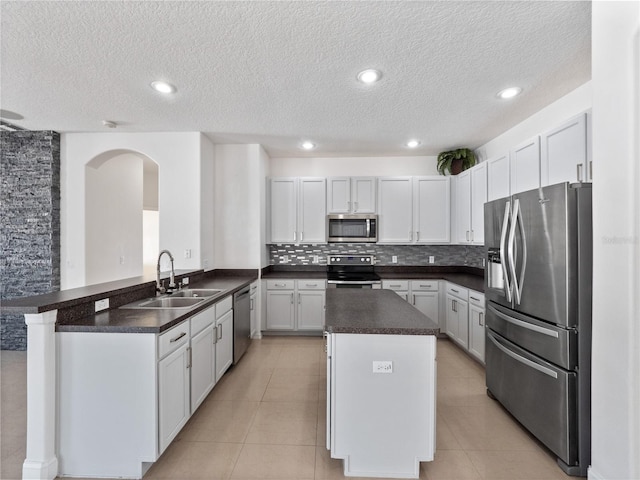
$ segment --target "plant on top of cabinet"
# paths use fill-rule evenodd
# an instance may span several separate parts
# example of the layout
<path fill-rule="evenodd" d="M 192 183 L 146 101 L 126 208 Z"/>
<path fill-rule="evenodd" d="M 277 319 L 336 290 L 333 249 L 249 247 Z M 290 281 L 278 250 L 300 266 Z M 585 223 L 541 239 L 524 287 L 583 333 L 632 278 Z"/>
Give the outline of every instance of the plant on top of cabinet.
<path fill-rule="evenodd" d="M 466 148 L 461 148 L 453 150 L 442 152 L 437 156 L 437 166 L 438 172 L 442 175 L 446 175 L 448 171 L 452 175 L 456 175 L 465 170 L 472 167 L 476 164 L 476 159 L 473 150 Z"/>

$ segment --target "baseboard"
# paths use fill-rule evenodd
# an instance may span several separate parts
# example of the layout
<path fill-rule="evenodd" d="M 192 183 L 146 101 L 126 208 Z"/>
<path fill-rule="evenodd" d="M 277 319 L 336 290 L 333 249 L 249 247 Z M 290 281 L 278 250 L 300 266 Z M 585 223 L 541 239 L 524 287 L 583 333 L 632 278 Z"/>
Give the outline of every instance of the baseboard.
<path fill-rule="evenodd" d="M 590 480 L 606 480 L 606 478 L 605 477 L 601 475 L 590 466 L 588 469 L 587 478 Z"/>

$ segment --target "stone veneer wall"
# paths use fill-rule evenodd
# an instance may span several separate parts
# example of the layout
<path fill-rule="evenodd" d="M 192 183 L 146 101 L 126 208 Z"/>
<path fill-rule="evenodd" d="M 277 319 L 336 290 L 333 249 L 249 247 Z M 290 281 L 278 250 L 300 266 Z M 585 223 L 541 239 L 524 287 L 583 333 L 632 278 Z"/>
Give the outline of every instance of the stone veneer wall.
<path fill-rule="evenodd" d="M 60 134 L 52 131 L 20 131 L 10 132 L 2 131 L 0 135 L 0 285 L 0 300 L 45 293 L 60 290 Z M 2 314 L 0 318 L 0 348 L 4 350 L 26 350 L 26 326 L 22 315 Z"/>
<path fill-rule="evenodd" d="M 352 244 L 327 244 L 307 245 L 275 244 L 269 245 L 270 253 L 270 264 L 275 265 L 326 265 L 326 257 L 331 254 L 372 254 L 376 256 L 377 265 L 391 266 L 389 265 L 422 266 L 433 265 L 448 266 L 452 265 L 457 266 L 462 265 L 483 268 L 484 246 L 460 245 L 384 245 L 360 243 Z M 434 264 L 429 264 L 429 256 L 434 256 Z M 392 263 L 392 256 L 397 256 L 397 264 Z M 314 263 L 315 255 L 318 261 Z"/>

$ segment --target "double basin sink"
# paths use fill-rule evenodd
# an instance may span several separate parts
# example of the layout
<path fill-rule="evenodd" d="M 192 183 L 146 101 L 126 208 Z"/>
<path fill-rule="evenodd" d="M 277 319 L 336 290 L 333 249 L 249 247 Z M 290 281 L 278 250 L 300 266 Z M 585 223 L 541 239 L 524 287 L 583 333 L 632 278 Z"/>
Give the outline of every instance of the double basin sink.
<path fill-rule="evenodd" d="M 202 302 L 220 294 L 225 291 L 220 289 L 183 289 L 161 297 L 155 297 L 137 301 L 120 308 L 135 309 L 168 309 L 191 308 Z"/>

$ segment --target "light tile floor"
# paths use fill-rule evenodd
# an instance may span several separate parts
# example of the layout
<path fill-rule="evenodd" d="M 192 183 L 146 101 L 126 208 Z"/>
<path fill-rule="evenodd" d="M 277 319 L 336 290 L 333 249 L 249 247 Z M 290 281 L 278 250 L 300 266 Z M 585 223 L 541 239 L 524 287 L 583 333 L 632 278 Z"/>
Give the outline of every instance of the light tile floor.
<path fill-rule="evenodd" d="M 267 337 L 254 342 L 239 364 L 227 373 L 173 442 L 145 476 L 145 480 L 160 479 L 186 480 L 195 479 L 227 479 L 238 480 L 261 479 L 329 480 L 343 478 L 341 461 L 332 459 L 325 447 L 325 429 L 326 377 L 323 340 L 318 337 Z M 421 464 L 420 479 L 432 480 L 503 479 L 553 480 L 570 479 L 556 466 L 554 458 L 495 402 L 486 396 L 484 384 L 484 369 L 447 340 L 438 340 L 438 357 L 437 449 L 435 461 Z M 25 456 L 26 352 L 1 351 L 1 464 L 0 479 L 7 480 L 20 478 L 21 466 Z"/>

